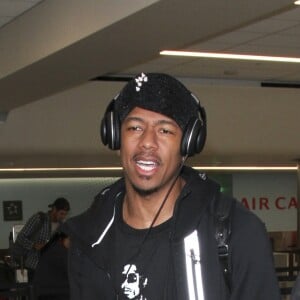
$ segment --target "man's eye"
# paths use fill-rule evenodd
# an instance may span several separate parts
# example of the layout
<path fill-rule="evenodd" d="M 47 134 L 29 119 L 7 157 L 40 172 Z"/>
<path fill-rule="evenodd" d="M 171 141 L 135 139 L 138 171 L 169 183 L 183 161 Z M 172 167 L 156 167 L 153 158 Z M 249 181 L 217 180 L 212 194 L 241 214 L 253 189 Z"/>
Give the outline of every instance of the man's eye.
<path fill-rule="evenodd" d="M 165 128 L 162 128 L 161 131 L 161 133 L 166 134 L 172 134 L 174 133 L 170 130 Z"/>
<path fill-rule="evenodd" d="M 127 279 L 128 283 L 133 283 L 137 281 L 137 277 L 136 274 L 128 274 Z"/>
<path fill-rule="evenodd" d="M 127 128 L 129 129 L 127 130 L 132 131 L 138 131 L 142 129 L 138 126 L 131 126 Z"/>

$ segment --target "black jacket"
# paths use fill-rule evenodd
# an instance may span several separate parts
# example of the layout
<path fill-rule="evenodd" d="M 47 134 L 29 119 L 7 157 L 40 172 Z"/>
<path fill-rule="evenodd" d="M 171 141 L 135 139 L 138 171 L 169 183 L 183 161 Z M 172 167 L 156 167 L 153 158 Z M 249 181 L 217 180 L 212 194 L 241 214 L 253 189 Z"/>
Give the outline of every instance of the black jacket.
<path fill-rule="evenodd" d="M 230 297 L 224 278 L 218 255 L 215 237 L 214 204 L 219 187 L 216 183 L 208 179 L 189 167 L 184 167 L 181 176 L 186 180 L 186 184 L 177 200 L 174 212 L 170 241 L 172 250 L 172 265 L 175 275 L 170 277 L 168 284 L 169 296 L 175 289 L 178 300 L 185 300 L 189 299 L 185 262 L 184 239 L 194 231 L 198 232 L 201 257 L 201 265 L 204 300 L 280 300 L 278 284 L 274 269 L 273 260 L 270 244 L 264 225 L 256 216 L 234 200 L 231 216 L 232 231 L 229 248 L 229 259 L 231 286 Z M 124 180 L 120 179 L 109 188 L 103 190 L 96 198 L 93 204 L 87 211 L 65 223 L 64 228 L 67 234 L 71 236 L 71 247 L 69 259 L 69 275 L 72 300 L 108 300 L 117 299 L 113 286 L 110 269 L 112 258 L 110 254 L 114 248 L 114 232 L 110 227 L 114 220 L 114 210 L 116 201 L 122 201 L 125 191 Z M 166 296 L 167 300 L 172 299 Z"/>

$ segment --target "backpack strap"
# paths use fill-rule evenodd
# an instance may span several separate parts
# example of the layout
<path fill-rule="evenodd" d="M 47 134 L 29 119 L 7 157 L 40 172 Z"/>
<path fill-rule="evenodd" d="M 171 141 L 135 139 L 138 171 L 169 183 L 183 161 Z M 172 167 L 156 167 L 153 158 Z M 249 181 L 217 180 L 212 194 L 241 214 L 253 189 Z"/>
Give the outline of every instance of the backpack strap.
<path fill-rule="evenodd" d="M 231 290 L 231 280 L 229 264 L 229 243 L 231 232 L 231 209 L 233 205 L 233 198 L 230 197 L 218 191 L 216 197 L 214 215 L 215 234 L 215 238 L 217 243 L 219 260 L 222 268 L 225 282 L 230 292 Z"/>

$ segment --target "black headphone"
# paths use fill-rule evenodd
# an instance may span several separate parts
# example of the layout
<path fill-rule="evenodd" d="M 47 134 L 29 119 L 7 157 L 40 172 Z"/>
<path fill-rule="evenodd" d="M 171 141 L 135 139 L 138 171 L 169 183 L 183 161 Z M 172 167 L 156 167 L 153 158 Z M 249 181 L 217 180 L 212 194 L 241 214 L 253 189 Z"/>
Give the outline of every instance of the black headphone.
<path fill-rule="evenodd" d="M 181 154 L 183 157 L 188 156 L 192 156 L 197 153 L 201 152 L 205 144 L 207 132 L 206 119 L 206 113 L 204 108 L 200 104 L 199 100 L 192 94 L 192 96 L 198 104 L 198 108 L 199 112 L 198 116 L 191 119 L 188 123 L 182 137 L 181 146 Z M 106 110 L 103 118 L 101 122 L 101 126 L 100 130 L 101 134 L 101 139 L 103 144 L 108 146 L 112 150 L 120 150 L 120 132 L 121 126 L 119 118 L 114 106 L 117 96 L 109 104 Z"/>

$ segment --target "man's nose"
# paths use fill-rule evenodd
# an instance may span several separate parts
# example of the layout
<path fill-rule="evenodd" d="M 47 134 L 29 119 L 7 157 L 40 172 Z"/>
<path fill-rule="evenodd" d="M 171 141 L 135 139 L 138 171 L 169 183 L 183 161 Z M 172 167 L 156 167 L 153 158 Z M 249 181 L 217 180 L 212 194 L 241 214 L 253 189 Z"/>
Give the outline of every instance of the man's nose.
<path fill-rule="evenodd" d="M 150 128 L 146 128 L 148 129 L 145 129 L 141 137 L 140 144 L 140 146 L 146 149 L 148 149 L 157 148 L 158 144 L 157 143 L 157 134 L 155 130 L 156 129 Z"/>

